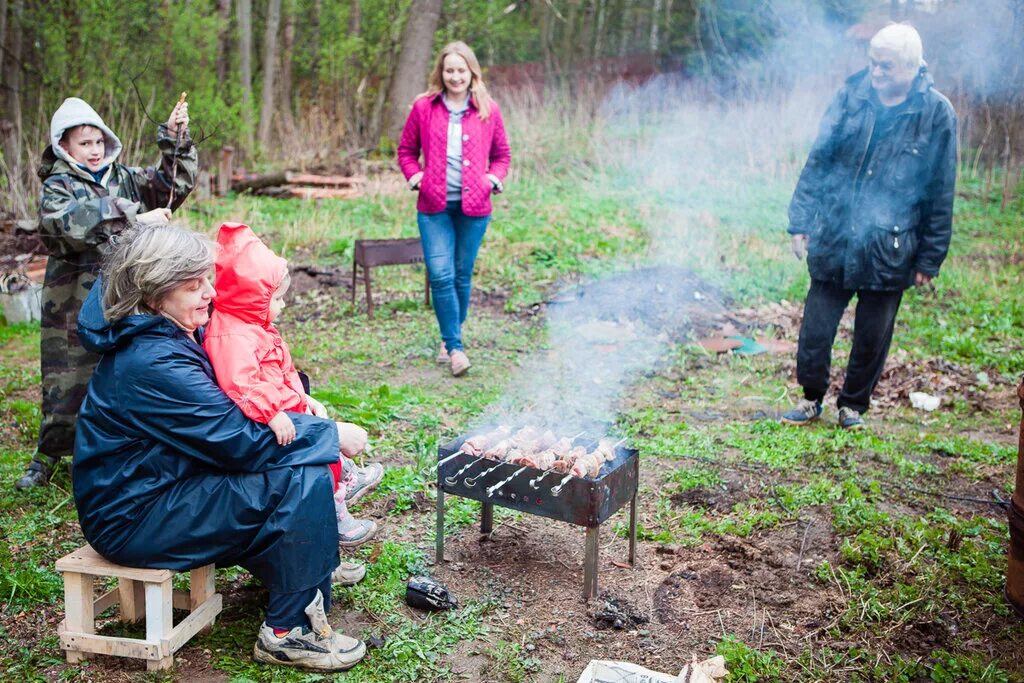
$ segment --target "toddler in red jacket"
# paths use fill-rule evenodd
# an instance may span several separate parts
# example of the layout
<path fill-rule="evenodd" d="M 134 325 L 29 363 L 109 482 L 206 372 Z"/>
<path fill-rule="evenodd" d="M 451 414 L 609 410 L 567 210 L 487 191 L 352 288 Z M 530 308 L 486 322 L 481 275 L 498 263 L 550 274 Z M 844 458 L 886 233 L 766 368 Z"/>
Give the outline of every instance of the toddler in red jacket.
<path fill-rule="evenodd" d="M 287 261 L 276 255 L 244 224 L 226 223 L 221 226 L 217 240 L 220 248 L 216 261 L 216 294 L 213 312 L 206 330 L 204 345 L 221 388 L 251 420 L 268 425 L 283 447 L 295 440 L 296 429 L 288 413 L 305 413 L 328 418 L 325 407 L 306 393 L 285 342 L 273 324 L 285 306 L 284 297 L 290 284 Z M 373 520 L 357 520 L 348 513 L 347 505 L 380 483 L 384 471 L 378 463 L 359 468 L 347 457 L 358 453 L 345 451 L 349 443 L 365 444 L 365 430 L 348 423 L 338 423 L 341 451 L 339 462 L 331 467 L 336 483 L 335 499 L 340 545 L 353 547 L 369 540 L 377 530 Z M 358 429 L 358 439 L 345 438 Z"/>

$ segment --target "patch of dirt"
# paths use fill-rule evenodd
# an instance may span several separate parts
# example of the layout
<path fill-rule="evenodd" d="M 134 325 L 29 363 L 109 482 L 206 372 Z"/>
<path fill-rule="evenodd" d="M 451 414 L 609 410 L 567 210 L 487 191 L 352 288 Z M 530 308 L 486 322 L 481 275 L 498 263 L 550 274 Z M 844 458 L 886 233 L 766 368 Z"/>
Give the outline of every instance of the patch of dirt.
<path fill-rule="evenodd" d="M 735 505 L 746 500 L 750 497 L 745 480 L 740 474 L 729 470 L 721 470 L 722 484 L 709 487 L 700 486 L 670 495 L 670 501 L 677 506 L 689 506 L 712 510 L 723 513 L 729 513 Z"/>
<path fill-rule="evenodd" d="M 839 612 L 840 603 L 837 591 L 832 586 L 824 586 L 810 574 L 808 558 L 804 557 L 798 571 L 796 557 L 791 563 L 788 556 L 773 549 L 785 544 L 774 538 L 770 544 L 726 537 L 720 540 L 712 554 L 703 549 L 685 551 L 680 556 L 681 566 L 664 579 L 655 591 L 653 600 L 657 621 L 681 636 L 691 637 L 696 633 L 720 633 L 724 631 L 739 634 L 762 647 L 789 647 L 806 638 L 816 637 Z M 830 554 L 825 547 L 814 547 L 811 552 Z M 809 541 L 816 546 L 824 537 Z M 799 551 L 800 543 L 797 539 L 794 553 Z"/>

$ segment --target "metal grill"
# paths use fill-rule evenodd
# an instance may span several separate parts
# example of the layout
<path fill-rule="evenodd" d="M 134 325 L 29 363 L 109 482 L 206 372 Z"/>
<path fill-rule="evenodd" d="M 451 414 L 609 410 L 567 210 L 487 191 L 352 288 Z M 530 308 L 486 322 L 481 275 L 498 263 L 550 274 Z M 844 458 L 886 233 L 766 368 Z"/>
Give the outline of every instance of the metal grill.
<path fill-rule="evenodd" d="M 438 448 L 436 559 L 439 564 L 443 561 L 445 500 L 446 493 L 482 502 L 481 533 L 490 533 L 493 528 L 493 506 L 497 505 L 582 526 L 586 528 L 583 591 L 584 600 L 597 595 L 598 557 L 600 526 L 626 503 L 630 503 L 629 530 L 629 563 L 634 564 L 636 537 L 636 497 L 639 475 L 638 450 L 625 445 L 615 447 L 614 459 L 603 464 L 596 478 L 584 478 L 540 471 L 535 468 L 480 458 L 459 452 L 466 438 L 491 431 L 486 429 L 464 435 Z M 593 449 L 596 440 L 578 436 L 573 443 Z"/>

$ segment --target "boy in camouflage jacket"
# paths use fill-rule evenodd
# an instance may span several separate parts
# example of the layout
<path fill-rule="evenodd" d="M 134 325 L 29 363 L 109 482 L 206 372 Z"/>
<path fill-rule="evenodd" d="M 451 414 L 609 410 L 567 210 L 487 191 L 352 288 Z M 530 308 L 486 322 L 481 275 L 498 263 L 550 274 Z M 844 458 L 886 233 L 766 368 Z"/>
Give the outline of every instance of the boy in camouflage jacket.
<path fill-rule="evenodd" d="M 162 154 L 160 165 L 145 168 L 125 166 L 116 162 L 123 145 L 92 107 L 79 98 L 67 98 L 51 119 L 49 146 L 44 150 L 38 174 L 43 182 L 40 210 L 39 232 L 49 252 L 42 297 L 41 334 L 42 421 L 36 453 L 16 487 L 23 489 L 46 483 L 60 458 L 73 452 L 76 418 L 98 357 L 80 347 L 76 329 L 79 310 L 95 280 L 108 240 L 132 223 L 147 224 L 165 223 L 194 187 L 198 169 L 197 154 L 187 130 L 188 119 L 187 102 L 176 104 L 166 124 L 158 126 L 157 142 Z M 172 206 L 166 208 L 171 198 L 172 166 L 177 155 Z"/>

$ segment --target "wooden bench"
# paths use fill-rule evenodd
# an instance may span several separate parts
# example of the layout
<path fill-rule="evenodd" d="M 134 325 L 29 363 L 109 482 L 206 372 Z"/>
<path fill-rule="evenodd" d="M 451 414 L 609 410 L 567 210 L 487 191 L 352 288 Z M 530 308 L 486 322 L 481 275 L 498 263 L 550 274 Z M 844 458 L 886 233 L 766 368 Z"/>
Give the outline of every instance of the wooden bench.
<path fill-rule="evenodd" d="M 56 569 L 63 573 L 65 593 L 65 619 L 58 627 L 61 649 L 65 650 L 68 663 L 74 663 L 86 658 L 89 653 L 109 655 L 147 660 L 147 670 L 169 669 L 173 664 L 173 654 L 199 632 L 213 625 L 222 608 L 222 595 L 215 592 L 215 568 L 213 564 L 190 570 L 190 591 L 172 590 L 172 580 L 177 572 L 166 569 L 144 569 L 119 566 L 101 557 L 89 544 L 56 561 Z M 95 616 L 114 605 L 119 605 L 119 616 L 122 621 L 136 622 L 145 617 L 146 639 L 104 636 L 95 634 Z M 93 585 L 95 577 L 115 577 L 119 586 L 94 599 Z M 172 612 L 174 608 L 189 610 L 190 614 L 175 627 Z"/>
<path fill-rule="evenodd" d="M 367 305 L 367 318 L 373 319 L 373 302 L 371 288 L 371 268 L 379 266 L 421 263 L 425 260 L 420 238 L 356 240 L 354 247 L 351 300 L 355 304 L 357 281 L 357 271 L 360 266 L 363 270 Z M 429 272 L 425 277 L 425 305 L 430 306 Z"/>

